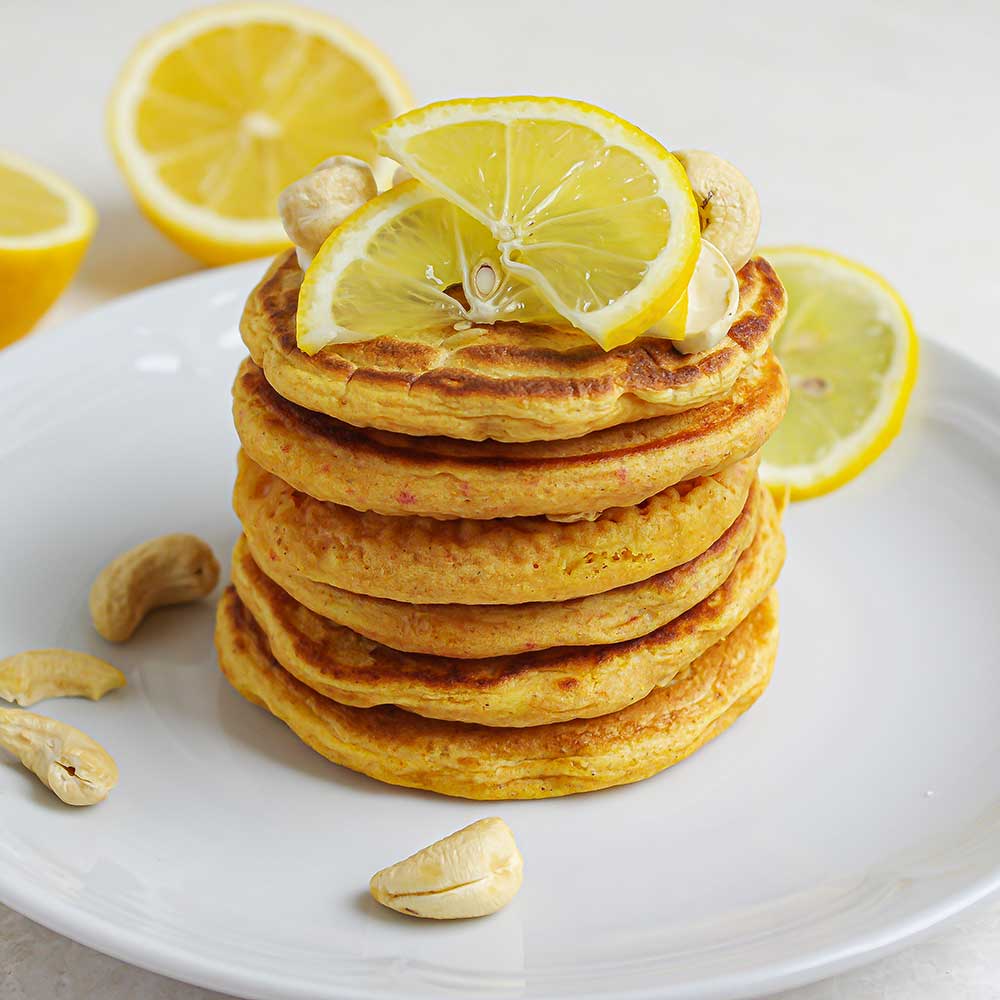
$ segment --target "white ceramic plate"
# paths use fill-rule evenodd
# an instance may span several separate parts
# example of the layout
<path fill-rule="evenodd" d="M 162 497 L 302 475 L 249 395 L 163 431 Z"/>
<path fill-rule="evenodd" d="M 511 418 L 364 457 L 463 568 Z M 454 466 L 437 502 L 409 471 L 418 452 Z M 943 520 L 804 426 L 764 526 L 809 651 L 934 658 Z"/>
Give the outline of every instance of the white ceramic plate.
<path fill-rule="evenodd" d="M 91 732 L 117 756 L 123 780 L 108 802 L 89 811 L 65 808 L 16 763 L 0 764 L 0 901 L 87 945 L 170 976 L 252 998 L 509 997 L 748 997 L 822 977 L 900 945 L 1000 885 L 1000 693 L 997 677 L 1000 576 L 1000 383 L 940 347 L 925 345 L 922 375 L 903 436 L 873 469 L 834 496 L 793 507 L 786 520 L 790 554 L 781 584 L 783 640 L 774 682 L 756 708 L 690 761 L 637 786 L 543 803 L 479 804 L 389 788 L 329 764 L 228 688 L 214 665 L 211 603 L 157 612 L 127 646 L 105 645 L 89 627 L 85 601 L 92 577 L 111 556 L 149 536 L 186 529 L 208 538 L 224 561 L 238 530 L 228 504 L 237 442 L 229 417 L 229 385 L 243 350 L 236 328 L 242 299 L 262 268 L 254 264 L 198 275 L 132 296 L 0 354 L 0 653 L 41 646 L 77 647 L 107 657 L 127 671 L 130 685 L 99 703 L 52 700 L 39 709 Z M 379 908 L 366 896 L 369 874 L 446 833 L 490 813 L 508 819 L 527 859 L 525 887 L 510 907 L 492 919 L 448 924 L 416 922 Z"/>

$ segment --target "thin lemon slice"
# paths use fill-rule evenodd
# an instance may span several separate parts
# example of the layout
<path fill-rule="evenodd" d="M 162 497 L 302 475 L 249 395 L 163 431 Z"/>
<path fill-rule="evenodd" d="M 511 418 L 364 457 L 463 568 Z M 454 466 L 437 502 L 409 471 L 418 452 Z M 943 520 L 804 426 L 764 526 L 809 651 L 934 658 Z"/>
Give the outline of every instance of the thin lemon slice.
<path fill-rule="evenodd" d="M 202 8 L 168 24 L 142 42 L 121 73 L 109 106 L 109 133 L 116 157 L 141 208 L 175 243 L 207 263 L 224 263 L 275 252 L 288 242 L 277 216 L 277 197 L 282 189 L 332 154 L 349 154 L 370 162 L 385 185 L 394 167 L 377 155 L 371 129 L 411 105 L 409 92 L 389 62 L 369 43 L 330 16 L 279 3 L 242 3 Z"/>
<path fill-rule="evenodd" d="M 883 278 L 859 264 L 829 252 L 805 247 L 788 247 L 761 251 L 777 269 L 788 294 L 788 313 L 773 345 L 788 375 L 792 395 L 786 417 L 764 449 L 761 476 L 774 490 L 789 490 L 793 501 L 828 493 L 856 476 L 883 452 L 900 429 L 918 369 L 918 344 L 910 314 L 898 294 Z"/>
<path fill-rule="evenodd" d="M 410 180 L 369 201 L 328 238 L 307 270 L 297 307 L 297 344 L 306 354 L 313 354 L 331 342 L 348 343 L 388 335 L 416 339 L 427 337 L 438 341 L 466 332 L 472 324 L 510 320 L 567 325 L 533 288 L 505 270 L 499 258 L 496 242 L 486 227 L 418 181 Z"/>
<path fill-rule="evenodd" d="M 0 347 L 8 344 L 27 333 L 61 294 L 74 276 L 92 237 L 96 224 L 96 214 L 89 201 L 67 182 L 50 171 L 9 153 L 0 152 L 0 330 Z"/>
<path fill-rule="evenodd" d="M 599 108 L 559 98 L 512 97 L 447 101 L 410 112 L 376 130 L 380 149 L 491 231 L 506 269 L 537 288 L 559 314 L 608 350 L 636 338 L 671 309 L 680 298 L 698 261 L 700 226 L 696 204 L 683 167 L 664 147 L 634 126 Z"/>

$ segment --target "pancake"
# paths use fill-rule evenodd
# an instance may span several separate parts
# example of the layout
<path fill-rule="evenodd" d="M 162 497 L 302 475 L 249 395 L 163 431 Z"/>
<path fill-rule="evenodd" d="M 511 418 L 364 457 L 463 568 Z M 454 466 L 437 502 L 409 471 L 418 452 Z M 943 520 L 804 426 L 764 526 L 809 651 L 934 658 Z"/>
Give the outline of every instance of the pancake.
<path fill-rule="evenodd" d="M 363 709 L 339 705 L 296 680 L 272 658 L 264 636 L 231 587 L 221 598 L 217 618 L 216 645 L 222 670 L 236 690 L 286 723 L 305 743 L 332 761 L 385 782 L 479 800 L 534 799 L 571 794 L 642 780 L 683 759 L 730 726 L 761 694 L 769 680 L 777 649 L 777 605 L 771 594 L 727 638 L 703 654 L 672 682 L 622 711 L 597 718 L 520 729 L 496 728 L 426 719 L 394 707 Z"/>
<path fill-rule="evenodd" d="M 637 421 L 565 441 L 520 443 L 466 442 L 444 437 L 416 437 L 358 428 L 288 402 L 272 389 L 261 371 L 249 358 L 241 367 L 233 387 L 235 424 L 245 450 L 259 465 L 314 498 L 383 514 L 484 519 L 593 511 L 636 504 L 678 482 L 711 473 L 758 451 L 779 423 L 787 406 L 788 388 L 781 366 L 771 352 L 747 366 L 726 398 L 679 414 Z"/>
<path fill-rule="evenodd" d="M 603 593 L 564 602 L 541 602 L 511 605 L 408 604 L 356 594 L 285 572 L 264 553 L 254 552 L 244 536 L 237 544 L 234 560 L 240 561 L 246 551 L 277 585 L 310 610 L 379 643 L 404 651 L 456 658 L 478 658 L 516 654 L 563 645 L 577 646 L 617 643 L 645 635 L 687 611 L 721 585 L 755 535 L 760 508 L 768 513 L 774 505 L 767 490 L 757 483 L 738 519 L 705 552 L 684 564 L 640 582 Z"/>
<path fill-rule="evenodd" d="M 246 346 L 274 389 L 287 400 L 353 425 L 416 435 L 439 435 L 470 440 L 527 441 L 571 438 L 623 423 L 683 411 L 727 396 L 745 366 L 766 352 L 784 316 L 787 301 L 780 280 L 765 259 L 753 258 L 739 272 L 740 306 L 730 333 L 713 350 L 695 355 L 680 355 L 666 339 L 643 338 L 607 352 L 578 332 L 527 324 L 501 323 L 448 336 L 435 332 L 404 331 L 399 337 L 383 337 L 359 343 L 330 345 L 311 357 L 297 349 L 295 328 L 297 301 L 302 278 L 293 250 L 279 254 L 246 303 L 240 326 Z"/>
<path fill-rule="evenodd" d="M 236 552 L 232 566 L 232 581 L 241 600 L 260 627 L 276 660 L 299 681 L 339 703 L 365 708 L 391 704 L 425 717 L 503 727 L 533 726 L 612 713 L 645 697 L 654 687 L 669 682 L 685 666 L 731 632 L 760 603 L 777 580 L 784 556 L 783 540 L 773 508 L 761 524 L 755 540 L 724 583 L 696 606 L 645 636 L 615 644 L 555 648 L 508 656 L 469 660 L 405 653 L 373 642 L 306 609 L 266 576 L 245 548 Z M 468 630 L 476 630 L 476 618 L 469 616 Z"/>
<path fill-rule="evenodd" d="M 233 505 L 255 550 L 291 573 L 356 593 L 410 603 L 509 604 L 573 599 L 644 580 L 694 558 L 710 546 L 740 515 L 754 480 L 758 459 L 755 455 L 714 474 L 672 486 L 636 506 L 606 510 L 596 520 L 562 524 L 542 518 L 444 521 L 417 517 L 387 517 L 313 499 L 265 471 L 241 451 Z"/>

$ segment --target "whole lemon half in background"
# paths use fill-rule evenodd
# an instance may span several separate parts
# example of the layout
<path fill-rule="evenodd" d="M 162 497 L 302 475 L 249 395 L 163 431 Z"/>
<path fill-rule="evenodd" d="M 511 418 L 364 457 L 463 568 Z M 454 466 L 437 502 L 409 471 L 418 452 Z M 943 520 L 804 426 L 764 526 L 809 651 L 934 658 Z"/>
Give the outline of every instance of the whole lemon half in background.
<path fill-rule="evenodd" d="M 0 347 L 6 346 L 29 332 L 65 289 L 76 273 L 96 227 L 97 216 L 89 201 L 69 183 L 50 171 L 10 153 L 0 151 L 0 303 Z"/>
<path fill-rule="evenodd" d="M 205 263 L 223 264 L 269 254 L 289 244 L 277 215 L 277 198 L 282 189 L 332 154 L 352 155 L 371 163 L 381 186 L 388 186 L 394 165 L 378 155 L 372 129 L 406 110 L 412 104 L 409 91 L 390 62 L 366 40 L 330 16 L 284 4 L 245 3 L 199 9 L 164 26 L 141 42 L 121 73 L 109 103 L 109 135 L 115 156 L 142 211 L 177 245 Z"/>

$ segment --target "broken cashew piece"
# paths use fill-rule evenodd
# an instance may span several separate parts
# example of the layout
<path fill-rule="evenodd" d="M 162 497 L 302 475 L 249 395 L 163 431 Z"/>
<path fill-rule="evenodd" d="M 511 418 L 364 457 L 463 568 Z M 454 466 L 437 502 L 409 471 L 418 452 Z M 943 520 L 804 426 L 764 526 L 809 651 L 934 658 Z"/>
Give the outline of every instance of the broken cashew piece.
<path fill-rule="evenodd" d="M 118 769 L 110 755 L 98 744 L 84 733 L 62 722 L 22 710 L 0 709 L 0 745 L 14 755 L 65 803 L 75 806 L 87 806 L 103 801 L 118 782 Z"/>
<path fill-rule="evenodd" d="M 511 901 L 522 884 L 523 860 L 510 829 L 501 819 L 495 817 L 481 820 L 456 832 L 373 876 L 370 885 L 371 894 L 380 903 L 403 914 L 432 919 L 449 919 L 479 917 L 494 913 Z"/>
<path fill-rule="evenodd" d="M 193 601 L 210 593 L 217 584 L 220 573 L 219 564 L 208 544 L 191 534 L 170 534 L 145 542 L 119 556 L 97 576 L 90 593 L 90 610 L 94 626 L 100 635 L 109 641 L 120 642 L 130 638 L 147 613 L 157 607 Z"/>
<path fill-rule="evenodd" d="M 305 270 L 328 236 L 352 214 L 377 194 L 377 186 L 370 166 L 362 160 L 348 156 L 334 156 L 318 165 L 313 172 L 293 182 L 278 197 L 278 208 L 282 223 L 289 238 L 296 246 L 300 266 Z"/>
<path fill-rule="evenodd" d="M 0 699 L 28 707 L 48 698 L 65 697 L 84 697 L 96 701 L 112 690 L 125 686 L 127 680 L 122 672 L 103 660 L 82 652 L 62 649 L 29 650 L 0 660 Z"/>

